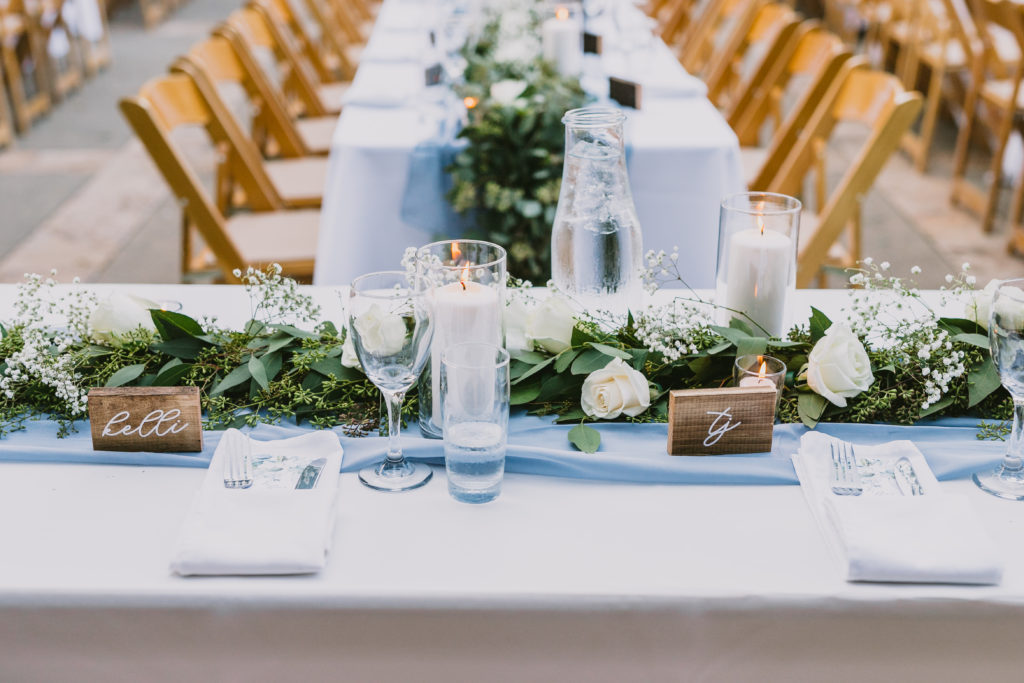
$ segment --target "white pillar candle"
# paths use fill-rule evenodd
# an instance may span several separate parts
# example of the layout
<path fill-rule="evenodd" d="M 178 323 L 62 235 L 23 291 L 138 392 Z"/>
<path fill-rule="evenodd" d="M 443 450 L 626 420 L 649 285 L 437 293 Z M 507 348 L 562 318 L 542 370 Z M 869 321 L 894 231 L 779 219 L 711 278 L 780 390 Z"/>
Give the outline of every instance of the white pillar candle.
<path fill-rule="evenodd" d="M 794 245 L 789 237 L 776 231 L 754 228 L 737 231 L 731 238 L 728 250 L 728 263 L 725 306 L 730 309 L 745 313 L 773 336 L 780 336 L 783 332 L 785 308 Z"/>
<path fill-rule="evenodd" d="M 442 399 L 440 389 L 442 351 L 452 344 L 464 342 L 480 342 L 502 346 L 502 304 L 496 289 L 471 281 L 449 283 L 433 291 L 434 336 L 431 351 L 432 421 L 440 427 L 442 423 Z"/>
<path fill-rule="evenodd" d="M 545 20 L 542 27 L 542 45 L 544 59 L 554 64 L 557 71 L 563 75 L 570 76 L 579 75 L 582 70 L 583 55 L 582 50 L 582 32 L 579 23 L 571 18 L 570 10 L 566 7 L 557 7 L 556 16 Z"/>
<path fill-rule="evenodd" d="M 771 379 L 767 377 L 753 376 L 742 377 L 739 383 L 739 387 L 770 387 L 774 389 L 777 389 L 776 383 Z"/>

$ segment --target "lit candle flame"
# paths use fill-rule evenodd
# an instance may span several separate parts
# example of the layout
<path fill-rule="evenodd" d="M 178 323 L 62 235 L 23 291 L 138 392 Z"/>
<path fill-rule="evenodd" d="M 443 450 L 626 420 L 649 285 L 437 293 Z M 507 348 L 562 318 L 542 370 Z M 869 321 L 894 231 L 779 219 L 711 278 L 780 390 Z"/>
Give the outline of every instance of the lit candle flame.
<path fill-rule="evenodd" d="M 767 366 L 766 362 L 762 361 L 759 372 L 758 377 L 760 379 L 765 379 L 767 372 Z"/>
<path fill-rule="evenodd" d="M 479 101 L 477 97 L 468 96 L 463 99 L 465 108 L 468 110 L 472 110 L 477 106 Z"/>
<path fill-rule="evenodd" d="M 452 241 L 450 249 L 451 251 L 451 258 L 453 263 L 457 263 L 461 257 L 462 251 L 457 242 Z"/>
<path fill-rule="evenodd" d="M 757 224 L 759 228 L 761 236 L 765 234 L 765 224 L 763 216 L 758 215 L 756 219 Z"/>
<path fill-rule="evenodd" d="M 470 278 L 470 269 L 468 263 L 463 270 L 460 279 L 460 283 L 464 291 L 467 289 L 466 283 Z"/>
<path fill-rule="evenodd" d="M 565 7 L 561 6 L 556 9 L 556 13 L 555 15 L 558 20 L 563 21 L 569 19 L 569 10 Z"/>

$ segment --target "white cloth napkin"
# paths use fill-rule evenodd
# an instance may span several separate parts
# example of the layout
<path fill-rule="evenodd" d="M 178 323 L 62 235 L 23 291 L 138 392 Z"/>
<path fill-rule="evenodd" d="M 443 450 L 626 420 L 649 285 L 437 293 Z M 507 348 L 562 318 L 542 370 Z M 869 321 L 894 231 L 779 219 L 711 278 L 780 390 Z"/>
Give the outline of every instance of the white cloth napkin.
<path fill-rule="evenodd" d="M 326 430 L 277 441 L 251 441 L 254 464 L 254 485 L 248 489 L 229 489 L 224 487 L 223 469 L 224 449 L 218 445 L 201 488 L 184 523 L 170 567 L 180 575 L 254 575 L 315 573 L 325 566 L 333 532 L 342 449 L 336 435 Z M 320 457 L 327 459 L 315 488 L 296 490 L 294 486 L 302 469 Z"/>
<path fill-rule="evenodd" d="M 835 439 L 814 431 L 802 437 L 799 452 L 792 457 L 805 496 L 829 546 L 842 563 L 849 581 L 987 584 L 1000 583 L 1003 564 L 980 518 L 964 496 L 944 493 L 919 450 L 910 441 L 896 441 L 875 446 L 855 445 L 856 455 L 864 485 L 864 493 L 859 496 L 838 496 L 832 493 L 829 475 L 832 466 L 829 445 Z M 925 495 L 904 496 L 899 492 L 891 473 L 893 466 L 903 456 L 911 462 Z"/>

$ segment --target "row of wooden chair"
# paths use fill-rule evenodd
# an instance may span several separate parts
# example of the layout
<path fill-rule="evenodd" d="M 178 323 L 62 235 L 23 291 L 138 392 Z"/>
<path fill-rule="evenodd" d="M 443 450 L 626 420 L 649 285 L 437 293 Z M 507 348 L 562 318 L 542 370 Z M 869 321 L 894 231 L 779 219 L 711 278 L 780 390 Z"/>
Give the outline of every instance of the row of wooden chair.
<path fill-rule="evenodd" d="M 0 0 L 0 148 L 11 143 L 16 133 L 27 131 L 35 120 L 49 111 L 53 105 L 81 86 L 83 82 L 110 63 L 112 54 L 104 0 L 90 0 L 90 4 L 75 0 Z M 98 12 L 94 19 L 100 32 L 86 37 L 80 29 L 82 12 Z M 49 49 L 52 44 L 60 49 Z"/>
<path fill-rule="evenodd" d="M 210 36 L 173 62 L 168 75 L 149 81 L 136 96 L 121 100 L 120 108 L 181 204 L 183 215 L 182 272 L 186 280 L 202 272 L 219 281 L 236 281 L 233 271 L 280 262 L 286 274 L 301 280 L 311 280 L 328 152 L 344 94 L 357 65 L 359 50 L 366 40 L 376 7 L 365 0 L 250 0 L 214 29 Z M 172 134 L 186 124 L 204 128 L 219 157 L 212 197 Z"/>
<path fill-rule="evenodd" d="M 688 0 L 656 0 L 647 8 L 659 20 L 663 36 L 671 40 L 686 70 L 705 79 L 710 99 L 720 108 L 740 140 L 749 189 L 807 197 L 799 245 L 797 284 L 803 288 L 823 279 L 823 266 L 852 267 L 861 257 L 861 205 L 865 195 L 919 113 L 922 105 L 921 95 L 906 88 L 896 76 L 869 67 L 866 58 L 854 56 L 842 39 L 815 20 L 804 20 L 789 5 L 758 0 L 707 0 L 699 9 L 680 10 Z M 837 123 L 855 123 L 868 131 L 854 159 L 830 191 L 826 173 L 826 150 Z M 759 148 L 763 136 L 769 140 Z"/>

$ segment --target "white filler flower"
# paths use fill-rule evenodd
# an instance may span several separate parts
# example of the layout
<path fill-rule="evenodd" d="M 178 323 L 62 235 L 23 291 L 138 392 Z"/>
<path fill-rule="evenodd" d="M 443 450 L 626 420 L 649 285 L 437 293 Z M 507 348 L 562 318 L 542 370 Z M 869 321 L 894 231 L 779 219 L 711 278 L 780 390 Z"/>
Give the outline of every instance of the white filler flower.
<path fill-rule="evenodd" d="M 602 369 L 592 372 L 585 380 L 582 388 L 581 403 L 584 412 L 589 416 L 601 419 L 614 419 L 623 414 L 633 417 L 640 415 L 650 406 L 650 391 L 648 383 L 643 374 L 629 366 L 620 358 L 614 358 Z"/>
<path fill-rule="evenodd" d="M 846 399 L 854 397 L 870 387 L 874 380 L 867 352 L 859 339 L 845 324 L 832 324 L 808 355 L 807 374 L 807 382 L 811 389 L 835 405 L 841 407 L 846 407 Z"/>

